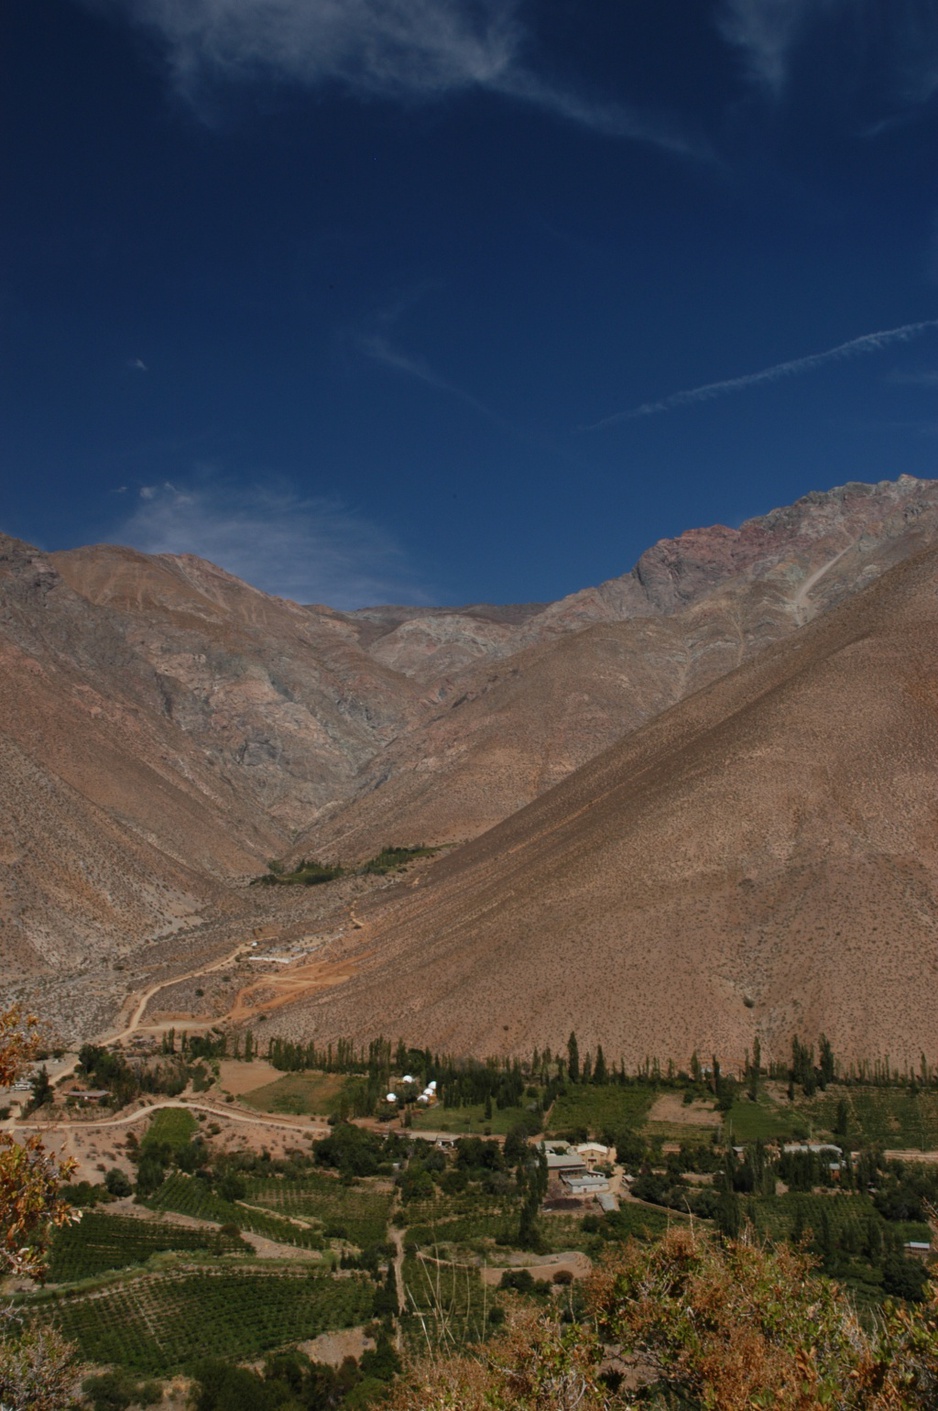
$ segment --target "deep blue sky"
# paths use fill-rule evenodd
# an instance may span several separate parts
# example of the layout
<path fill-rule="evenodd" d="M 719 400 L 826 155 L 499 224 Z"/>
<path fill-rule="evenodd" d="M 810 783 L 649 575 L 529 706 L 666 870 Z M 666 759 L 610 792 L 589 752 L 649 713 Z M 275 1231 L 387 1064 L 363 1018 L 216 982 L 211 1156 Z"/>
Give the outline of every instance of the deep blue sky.
<path fill-rule="evenodd" d="M 938 475 L 938 114 L 938 6 L 934 0 L 497 0 L 7 0 L 2 23 L 2 438 L 0 526 L 49 549 L 107 540 L 205 555 L 272 592 L 348 606 L 379 600 L 453 602 L 551 599 L 626 570 L 653 540 L 699 524 L 732 523 L 844 480 Z"/>

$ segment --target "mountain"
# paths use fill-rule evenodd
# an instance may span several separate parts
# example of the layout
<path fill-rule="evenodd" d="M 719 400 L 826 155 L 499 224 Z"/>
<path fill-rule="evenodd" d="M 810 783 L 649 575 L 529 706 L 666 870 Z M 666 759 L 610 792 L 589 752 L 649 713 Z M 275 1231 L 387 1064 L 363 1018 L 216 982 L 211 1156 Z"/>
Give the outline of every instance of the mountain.
<path fill-rule="evenodd" d="M 346 612 L 274 598 L 191 556 L 151 555 L 107 545 L 49 554 L 0 536 L 0 788 L 0 950 L 8 968 L 66 1024 L 112 1014 L 129 983 L 188 964 L 211 946 L 221 952 L 257 925 L 304 934 L 333 908 L 329 935 L 345 926 L 343 902 L 245 886 L 271 856 L 315 855 L 351 863 L 394 844 L 475 842 L 433 865 L 425 879 L 437 921 L 422 906 L 413 932 L 427 943 L 451 927 L 467 957 L 477 941 L 471 920 L 460 919 L 449 875 L 475 877 L 477 852 L 518 827 L 561 789 L 585 789 L 608 748 L 635 749 L 660 727 L 762 669 L 869 595 L 864 591 L 938 542 L 938 483 L 903 478 L 874 486 L 852 485 L 816 494 L 739 527 L 694 530 L 652 547 L 629 574 L 555 603 L 455 608 L 386 607 Z M 358 980 L 335 994 L 334 1021 L 356 1026 L 372 1010 L 355 1010 Z M 742 890 L 732 903 L 715 890 L 711 905 L 735 935 Z M 390 955 L 398 944 L 395 900 L 380 927 Z M 522 1043 L 524 1025 L 505 1015 L 494 1038 Z M 483 1041 L 455 1028 L 460 1043 L 478 1050 Z M 284 1024 L 307 1022 L 287 1007 Z"/>
<path fill-rule="evenodd" d="M 865 590 L 660 715 L 494 828 L 358 911 L 364 927 L 335 949 L 352 978 L 276 1015 L 277 1027 L 288 1033 L 386 1033 L 457 1053 L 529 1052 L 535 1045 L 561 1047 L 574 1027 L 581 1046 L 635 1064 L 649 1055 L 687 1062 L 693 1050 L 740 1062 L 758 1034 L 765 1057 L 785 1058 L 793 1032 L 813 1040 L 824 1029 L 841 1058 L 889 1054 L 898 1062 L 938 1051 L 938 807 L 938 551 L 936 546 L 895 567 Z"/>
<path fill-rule="evenodd" d="M 529 614 L 509 633 L 503 629 L 485 658 L 431 684 L 437 707 L 415 727 L 381 748 L 359 774 L 354 797 L 325 810 L 299 839 L 294 850 L 349 860 L 370 856 L 389 840 L 408 845 L 464 842 L 517 810 L 627 733 L 782 638 L 934 540 L 938 529 L 938 485 L 904 477 L 875 486 L 855 484 L 816 494 L 734 529 L 718 526 L 664 540 L 645 553 L 629 574 Z M 388 662 L 413 668 L 412 637 L 447 630 L 457 638 L 459 617 L 453 613 L 441 628 L 439 619 L 410 619 L 406 653 L 396 627 L 369 647 Z"/>

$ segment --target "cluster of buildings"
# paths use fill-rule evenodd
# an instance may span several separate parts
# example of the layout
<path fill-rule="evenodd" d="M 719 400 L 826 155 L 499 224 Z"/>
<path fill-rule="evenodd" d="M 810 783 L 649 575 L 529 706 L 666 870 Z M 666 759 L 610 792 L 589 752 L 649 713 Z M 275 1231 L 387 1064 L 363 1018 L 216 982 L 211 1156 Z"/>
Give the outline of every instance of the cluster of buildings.
<path fill-rule="evenodd" d="M 424 1106 L 432 1106 L 437 1100 L 437 1080 L 431 1080 L 424 1089 L 416 1098 L 417 1104 Z M 403 1097 L 405 1101 L 411 1096 L 410 1089 L 416 1086 L 416 1078 L 409 1074 L 403 1076 L 399 1083 L 405 1090 Z M 396 1105 L 401 1099 L 396 1091 L 389 1091 L 386 1095 L 386 1100 L 389 1105 Z"/>
<path fill-rule="evenodd" d="M 610 1178 L 607 1171 L 615 1160 L 615 1149 L 595 1142 L 588 1142 L 575 1146 L 563 1141 L 546 1141 L 540 1146 L 546 1157 L 549 1181 L 555 1182 L 561 1195 L 573 1197 L 594 1197 L 604 1212 L 618 1209 L 617 1197 L 612 1193 Z"/>

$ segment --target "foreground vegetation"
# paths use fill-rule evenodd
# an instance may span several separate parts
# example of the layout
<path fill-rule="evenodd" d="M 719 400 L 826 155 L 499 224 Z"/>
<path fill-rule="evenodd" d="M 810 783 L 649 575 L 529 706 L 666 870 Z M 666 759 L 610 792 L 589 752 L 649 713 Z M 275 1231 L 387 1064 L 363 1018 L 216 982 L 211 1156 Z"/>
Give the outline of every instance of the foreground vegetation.
<path fill-rule="evenodd" d="M 36 1225 L 36 1259 L 51 1235 L 47 1289 L 16 1299 L 17 1326 L 0 1339 L 0 1390 L 8 1406 L 46 1408 L 34 1389 L 19 1402 L 2 1381 L 2 1361 L 41 1345 L 106 1370 L 86 1376 L 86 1403 L 104 1411 L 159 1398 L 162 1380 L 182 1372 L 192 1380 L 192 1406 L 207 1411 L 313 1411 L 383 1404 L 436 1407 L 667 1407 L 669 1411 L 753 1411 L 761 1405 L 804 1411 L 915 1411 L 938 1402 L 934 1368 L 935 1310 L 928 1270 L 909 1245 L 928 1246 L 938 1226 L 938 1168 L 886 1156 L 884 1136 L 905 1149 L 930 1139 L 938 1082 L 929 1068 L 899 1075 L 884 1065 L 840 1076 L 828 1045 L 814 1053 L 796 1040 L 788 1067 L 767 1069 L 756 1053 L 737 1077 L 693 1058 L 686 1073 L 648 1062 L 636 1073 L 580 1049 L 573 1034 L 563 1053 L 481 1063 L 376 1040 L 366 1046 L 268 1043 L 266 1057 L 284 1076 L 247 1095 L 257 1112 L 307 1111 L 329 1118 L 328 1137 L 304 1137 L 282 1157 L 213 1143 L 221 1129 L 180 1106 L 155 1111 L 144 1134 L 126 1139 L 132 1165 L 66 1190 L 85 1218 L 50 1231 L 55 1203 Z M 83 1072 L 114 1092 L 114 1102 L 176 1082 L 210 1088 L 231 1040 L 218 1030 L 177 1047 L 170 1032 L 159 1055 L 139 1060 L 88 1045 L 82 1051 Z M 549 1185 L 543 1135 L 610 1147 L 632 1193 L 607 1212 Z M 368 1340 L 340 1367 L 324 1367 L 296 1350 L 296 1343 L 353 1326 Z M 247 1032 L 234 1046 L 250 1064 L 258 1051 L 257 1036 Z M 633 1366 L 655 1371 L 648 1385 L 635 1385 Z M 594 1275 L 580 1283 L 582 1255 L 593 1261 Z M 48 1411 L 71 1404 L 62 1390 Z"/>

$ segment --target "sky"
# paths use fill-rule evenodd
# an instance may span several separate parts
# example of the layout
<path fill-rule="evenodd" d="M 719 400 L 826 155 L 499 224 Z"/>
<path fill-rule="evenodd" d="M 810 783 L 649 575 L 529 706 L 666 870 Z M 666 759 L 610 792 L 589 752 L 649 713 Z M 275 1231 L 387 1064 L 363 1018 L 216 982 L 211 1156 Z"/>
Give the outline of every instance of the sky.
<path fill-rule="evenodd" d="M 271 593 L 334 605 L 547 601 L 627 571 L 656 539 L 704 524 L 733 524 L 837 483 L 938 475 L 938 0 L 322 0 L 7 0 L 0 24 L 0 417 L 0 528 L 48 550 L 117 541 L 151 552 L 197 552 Z"/>

